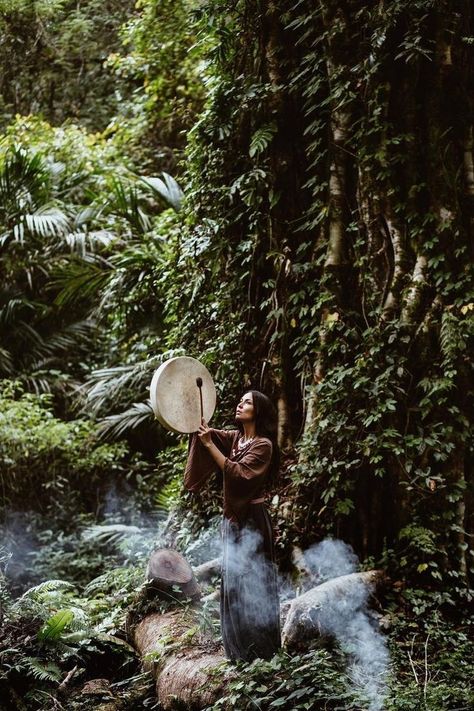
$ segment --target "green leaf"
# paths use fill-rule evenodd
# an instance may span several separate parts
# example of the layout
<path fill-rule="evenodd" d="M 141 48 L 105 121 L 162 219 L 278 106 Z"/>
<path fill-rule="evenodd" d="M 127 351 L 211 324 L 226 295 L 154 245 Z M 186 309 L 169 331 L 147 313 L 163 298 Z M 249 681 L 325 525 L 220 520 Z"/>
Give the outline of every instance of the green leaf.
<path fill-rule="evenodd" d="M 59 611 L 48 620 L 45 625 L 38 634 L 38 638 L 43 641 L 46 640 L 50 641 L 59 638 L 63 630 L 71 623 L 74 618 L 74 615 L 72 611 L 68 609 L 64 609 Z"/>
<path fill-rule="evenodd" d="M 272 123 L 259 129 L 254 133 L 251 139 L 249 150 L 249 156 L 252 158 L 261 153 L 268 147 L 271 142 L 273 137 L 277 130 L 276 123 Z"/>

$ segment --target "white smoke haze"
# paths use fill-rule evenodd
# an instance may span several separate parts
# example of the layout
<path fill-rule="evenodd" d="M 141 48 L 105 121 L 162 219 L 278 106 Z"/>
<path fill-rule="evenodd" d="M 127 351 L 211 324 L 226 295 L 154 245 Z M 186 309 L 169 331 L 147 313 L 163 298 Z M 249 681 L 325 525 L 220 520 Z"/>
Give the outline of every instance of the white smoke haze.
<path fill-rule="evenodd" d="M 369 701 L 368 711 L 381 711 L 383 707 L 390 662 L 389 653 L 385 639 L 378 629 L 368 607 L 370 588 L 360 580 L 356 580 L 344 587 L 344 592 L 339 594 L 336 589 L 324 596 L 324 602 L 318 610 L 316 624 L 322 633 L 335 637 L 341 648 L 349 656 L 348 674 L 354 690 Z M 352 548 L 341 540 L 325 539 L 304 552 L 305 561 L 313 574 L 318 577 L 319 582 L 331 580 L 355 572 L 359 561 Z"/>
<path fill-rule="evenodd" d="M 211 519 L 207 527 L 200 532 L 198 536 L 193 536 L 192 541 L 185 546 L 185 555 L 192 565 L 198 565 L 213 559 L 220 557 L 222 553 L 221 516 L 217 516 Z"/>
<path fill-rule="evenodd" d="M 321 635 L 333 637 L 347 656 L 347 673 L 352 689 L 368 711 L 382 711 L 385 698 L 390 659 L 385 637 L 378 631 L 376 621 L 368 606 L 371 589 L 364 581 L 350 574 L 357 572 L 359 561 L 351 546 L 339 540 L 326 539 L 303 552 L 305 565 L 318 594 L 318 607 L 309 616 L 305 616 L 304 629 L 313 628 L 315 638 Z M 242 573 L 242 593 L 246 600 L 251 599 L 253 606 L 252 616 L 261 621 L 271 619 L 272 612 L 267 593 L 265 569 L 268 564 L 262 550 L 262 535 L 257 531 L 243 528 L 237 545 L 229 536 L 225 542 L 227 566 L 233 566 Z M 279 575 L 280 599 L 284 601 L 295 597 L 294 587 L 290 589 L 289 579 Z"/>
<path fill-rule="evenodd" d="M 237 607 L 240 600 L 244 600 L 247 606 L 250 600 L 252 608 L 247 618 L 255 620 L 255 625 L 262 627 L 271 622 L 275 613 L 269 593 L 269 587 L 272 576 L 276 579 L 277 575 L 276 567 L 265 556 L 263 550 L 263 537 L 259 531 L 248 528 L 244 528 L 239 532 L 236 543 L 232 535 L 225 536 L 223 556 L 226 563 L 229 582 L 239 579 L 239 598 L 236 602 Z M 242 614 L 242 610 L 236 610 L 236 617 Z"/>
<path fill-rule="evenodd" d="M 357 569 L 359 561 L 351 546 L 342 541 L 328 538 L 312 546 L 304 551 L 304 559 L 308 568 L 320 583 L 330 579 L 355 572 Z"/>
<path fill-rule="evenodd" d="M 352 690 L 361 698 L 367 699 L 366 711 L 382 711 L 390 662 L 386 641 L 377 628 L 376 622 L 368 607 L 370 588 L 360 580 L 355 580 L 349 585 L 344 585 L 339 593 L 334 589 L 320 598 L 321 603 L 310 619 L 304 619 L 305 626 L 314 627 L 314 636 L 325 635 L 335 638 L 348 659 L 347 672 L 352 684 Z M 234 544 L 231 537 L 227 537 L 226 565 L 243 569 L 243 596 L 252 601 L 252 617 L 263 624 L 272 614 L 267 592 L 266 572 L 268 564 L 262 549 L 262 536 L 257 530 L 243 529 L 238 545 Z M 358 570 L 358 559 L 351 547 L 340 540 L 327 539 L 303 551 L 304 562 L 311 586 L 321 586 L 321 595 L 326 583 L 348 575 Z M 38 549 L 39 544 L 27 516 L 11 512 L 2 529 L 4 548 L 14 551 L 13 559 L 8 563 L 9 579 L 20 578 Z M 215 517 L 198 536 L 192 534 L 184 517 L 183 522 L 175 521 L 175 525 L 183 523 L 180 540 L 175 542 L 194 566 L 222 555 L 221 517 Z M 155 516 L 148 518 L 142 514 L 138 522 L 142 541 L 140 547 L 142 556 L 145 550 L 166 545 L 168 521 L 158 520 Z M 279 576 L 280 600 L 296 601 L 294 585 L 290 578 Z M 115 491 L 110 491 L 106 508 L 109 515 L 120 509 L 120 498 Z M 135 548 L 129 540 L 130 548 Z M 136 557 L 129 554 L 128 559 Z"/>

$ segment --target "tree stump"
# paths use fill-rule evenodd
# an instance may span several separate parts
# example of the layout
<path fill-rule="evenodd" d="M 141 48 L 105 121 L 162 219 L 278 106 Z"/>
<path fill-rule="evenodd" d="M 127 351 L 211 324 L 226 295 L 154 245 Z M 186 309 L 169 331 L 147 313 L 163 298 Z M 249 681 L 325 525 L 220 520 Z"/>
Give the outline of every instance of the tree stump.
<path fill-rule="evenodd" d="M 201 591 L 191 567 L 184 557 L 176 551 L 172 549 L 157 549 L 151 554 L 146 571 L 146 577 L 152 587 L 161 592 L 170 595 L 176 595 L 176 588 L 177 586 L 183 595 L 195 599 L 201 597 Z"/>

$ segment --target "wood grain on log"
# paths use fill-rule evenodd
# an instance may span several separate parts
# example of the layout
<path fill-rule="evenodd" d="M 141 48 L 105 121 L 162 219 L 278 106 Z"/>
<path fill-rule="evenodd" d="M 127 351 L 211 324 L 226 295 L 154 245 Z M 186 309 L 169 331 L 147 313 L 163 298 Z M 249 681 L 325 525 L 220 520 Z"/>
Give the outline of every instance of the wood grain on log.
<path fill-rule="evenodd" d="M 166 711 L 179 708 L 200 709 L 216 701 L 222 693 L 223 687 L 228 681 L 232 673 L 230 668 L 226 674 L 215 675 L 216 668 L 227 662 L 222 646 L 199 632 L 196 608 L 178 609 L 163 614 L 154 613 L 143 619 L 134 630 L 134 643 L 143 660 L 144 668 L 151 670 L 157 679 L 156 692 L 159 704 Z"/>
<path fill-rule="evenodd" d="M 193 598 L 200 597 L 201 592 L 190 565 L 183 556 L 173 549 L 157 549 L 151 555 L 148 564 L 146 574 L 147 579 L 152 583 L 154 587 L 163 592 L 169 592 L 177 585 L 184 595 Z"/>

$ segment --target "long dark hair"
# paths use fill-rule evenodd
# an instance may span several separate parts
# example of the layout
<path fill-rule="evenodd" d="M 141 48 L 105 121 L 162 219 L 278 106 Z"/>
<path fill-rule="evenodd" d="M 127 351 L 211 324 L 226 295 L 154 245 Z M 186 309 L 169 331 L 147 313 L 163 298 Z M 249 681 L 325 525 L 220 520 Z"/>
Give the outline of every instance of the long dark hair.
<path fill-rule="evenodd" d="M 253 401 L 256 435 L 270 439 L 272 443 L 272 456 L 266 482 L 268 486 L 273 486 L 277 481 L 280 463 L 280 452 L 278 444 L 278 416 L 277 411 L 272 401 L 266 395 L 259 391 L 253 390 L 247 390 L 244 392 L 250 392 L 252 396 Z M 237 422 L 238 429 L 243 433 L 243 427 L 241 423 Z"/>

